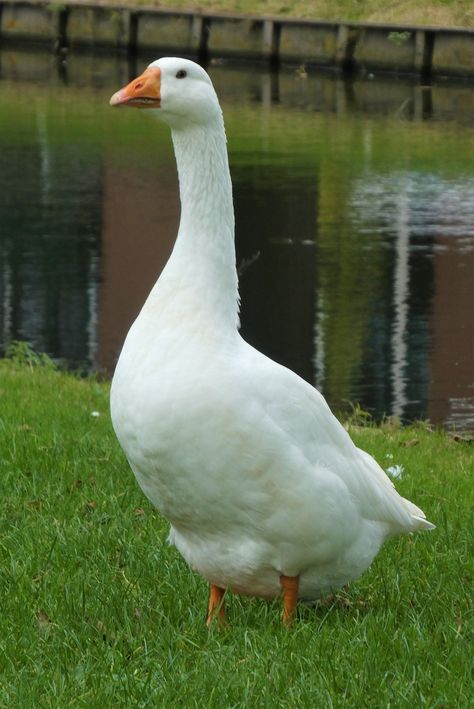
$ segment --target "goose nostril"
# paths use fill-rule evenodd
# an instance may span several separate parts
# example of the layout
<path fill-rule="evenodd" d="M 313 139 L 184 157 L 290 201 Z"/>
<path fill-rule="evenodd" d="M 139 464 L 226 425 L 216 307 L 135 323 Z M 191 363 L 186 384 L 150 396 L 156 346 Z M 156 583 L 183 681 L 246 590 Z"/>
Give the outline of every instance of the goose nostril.
<path fill-rule="evenodd" d="M 142 88 L 143 86 L 143 82 L 137 82 L 134 87 L 135 90 L 138 90 Z"/>

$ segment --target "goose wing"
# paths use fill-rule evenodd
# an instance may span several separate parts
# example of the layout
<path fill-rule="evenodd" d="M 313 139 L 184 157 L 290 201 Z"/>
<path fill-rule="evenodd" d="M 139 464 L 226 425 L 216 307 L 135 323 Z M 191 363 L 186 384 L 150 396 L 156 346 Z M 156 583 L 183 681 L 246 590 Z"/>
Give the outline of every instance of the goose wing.
<path fill-rule="evenodd" d="M 392 482 L 372 456 L 356 446 L 345 429 L 332 413 L 324 398 L 317 390 L 294 373 L 250 347 L 247 353 L 247 385 L 255 388 L 254 395 L 262 410 L 262 414 L 270 417 L 274 425 L 280 429 L 283 438 L 296 445 L 300 451 L 315 470 L 326 469 L 342 481 L 357 504 L 362 517 L 385 523 L 390 533 L 420 529 L 430 529 L 435 526 L 427 521 L 421 509 L 398 494 Z"/>

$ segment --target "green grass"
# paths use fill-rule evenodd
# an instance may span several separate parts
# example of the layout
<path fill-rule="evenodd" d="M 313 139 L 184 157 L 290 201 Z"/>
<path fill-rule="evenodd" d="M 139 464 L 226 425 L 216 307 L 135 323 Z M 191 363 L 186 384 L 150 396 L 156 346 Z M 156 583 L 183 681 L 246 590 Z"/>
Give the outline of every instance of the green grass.
<path fill-rule="evenodd" d="M 11 707 L 368 707 L 471 707 L 469 626 L 472 579 L 468 544 L 472 537 L 474 446 L 423 426 L 352 426 L 352 436 L 384 465 L 401 463 L 407 472 L 397 485 L 400 491 L 420 504 L 438 527 L 434 532 L 401 537 L 387 544 L 369 571 L 347 591 L 315 609 L 301 607 L 294 627 L 288 632 L 279 625 L 280 604 L 232 597 L 228 601 L 229 628 L 207 632 L 204 622 L 207 599 L 207 585 L 188 569 L 175 550 L 166 544 L 167 526 L 140 492 L 113 435 L 108 412 L 108 384 L 63 373 L 24 350 L 14 360 L 0 361 L 0 472 L 2 489 L 0 519 L 0 706 Z"/>
<path fill-rule="evenodd" d="M 455 26 L 474 27 L 474 9 L 471 0 L 426 0 L 422 3 L 411 0 L 333 0 L 259 0 L 118 0 L 102 0 L 102 4 L 159 6 L 173 10 L 182 9 L 201 10 L 205 12 L 281 16 L 333 21 L 344 20 L 349 21 L 394 23 L 409 25 L 421 24 L 439 26 Z"/>

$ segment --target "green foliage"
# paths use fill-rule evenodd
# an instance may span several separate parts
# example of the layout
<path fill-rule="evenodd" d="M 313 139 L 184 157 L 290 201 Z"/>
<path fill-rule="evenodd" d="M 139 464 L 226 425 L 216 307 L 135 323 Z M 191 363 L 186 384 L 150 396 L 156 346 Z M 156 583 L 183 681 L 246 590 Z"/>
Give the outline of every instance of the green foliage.
<path fill-rule="evenodd" d="M 172 10 L 183 9 L 203 10 L 212 13 L 230 13 L 275 16 L 285 16 L 337 21 L 379 22 L 408 25 L 424 24 L 446 26 L 463 26 L 472 27 L 474 23 L 474 14 L 472 10 L 472 0 L 428 0 L 422 3 L 415 3 L 411 0 L 383 3 L 378 0 L 319 0 L 315 3 L 304 0 L 217 0 L 158 0 L 121 0 L 125 6 L 154 5 Z M 116 0 L 103 0 L 104 4 L 116 4 Z"/>
<path fill-rule="evenodd" d="M 57 368 L 57 366 L 53 360 L 45 353 L 37 353 L 28 342 L 12 340 L 7 346 L 5 352 L 5 356 L 14 364 L 21 367 L 25 366 L 31 369 L 38 367 L 41 367 L 53 370 Z"/>
<path fill-rule="evenodd" d="M 437 527 L 434 532 L 401 537 L 388 542 L 370 570 L 350 588 L 314 608 L 300 606 L 298 620 L 289 632 L 280 627 L 280 603 L 232 596 L 228 599 L 229 627 L 207 631 L 204 624 L 207 598 L 207 585 L 187 568 L 176 551 L 166 543 L 167 525 L 141 494 L 114 437 L 108 413 L 109 386 L 31 363 L 35 359 L 25 347 L 26 355 L 0 362 L 0 477 L 3 483 L 0 504 L 0 706 L 17 707 L 288 707 L 469 707 L 471 700 L 472 556 L 473 446 L 422 425 L 403 428 L 393 423 L 367 426 L 356 408 L 350 430 L 355 442 L 375 455 L 382 465 L 403 464 L 406 473 L 396 482 L 400 492 L 420 504 Z"/>
<path fill-rule="evenodd" d="M 408 41 L 412 33 L 408 31 L 403 31 L 395 32 L 389 32 L 388 37 L 389 41 L 399 46 L 403 45 L 404 43 Z"/>
<path fill-rule="evenodd" d="M 47 5 L 48 12 L 49 11 L 53 13 L 58 13 L 62 12 L 66 9 L 66 5 L 64 3 L 60 2 L 52 2 Z"/>

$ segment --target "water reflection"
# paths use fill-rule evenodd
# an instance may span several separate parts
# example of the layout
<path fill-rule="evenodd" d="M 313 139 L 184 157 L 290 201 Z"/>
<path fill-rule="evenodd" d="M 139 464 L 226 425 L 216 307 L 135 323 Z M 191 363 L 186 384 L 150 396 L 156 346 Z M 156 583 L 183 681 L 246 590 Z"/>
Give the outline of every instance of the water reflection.
<path fill-rule="evenodd" d="M 386 413 L 408 419 L 422 417 L 474 430 L 474 289 L 472 275 L 474 271 L 474 99 L 470 87 L 420 87 L 406 81 L 359 81 L 349 84 L 318 74 L 304 79 L 289 70 L 278 75 L 219 65 L 209 67 L 225 109 L 235 196 L 238 259 L 241 264 L 242 332 L 250 342 L 317 385 L 337 409 L 351 399 L 380 416 Z M 71 57 L 60 72 L 50 55 L 2 52 L 1 59 L 0 128 L 0 283 L 2 343 L 16 337 L 76 365 L 111 371 L 126 332 L 172 248 L 179 216 L 176 174 L 168 131 L 142 112 L 110 112 L 107 97 L 137 69 L 111 58 Z"/>
<path fill-rule="evenodd" d="M 474 331 L 471 324 L 474 313 L 474 220 L 474 179 L 470 177 L 459 178 L 407 172 L 376 180 L 359 180 L 354 186 L 352 208 L 362 221 L 370 216 L 374 233 L 383 232 L 387 238 L 392 238 L 396 255 L 394 271 L 391 347 L 392 366 L 390 374 L 393 395 L 392 404 L 394 413 L 410 415 L 413 405 L 424 398 L 428 401 L 427 415 L 434 420 L 472 427 L 474 410 Z M 367 208 L 368 200 L 375 197 L 371 209 Z M 429 353 L 423 361 L 422 353 Z"/>

